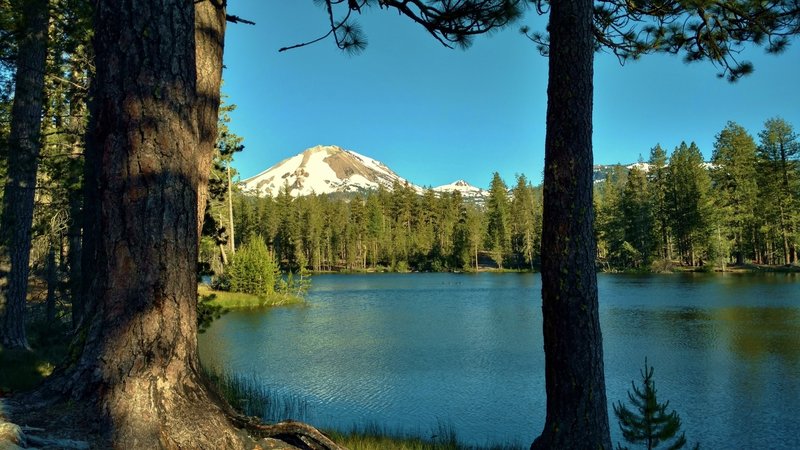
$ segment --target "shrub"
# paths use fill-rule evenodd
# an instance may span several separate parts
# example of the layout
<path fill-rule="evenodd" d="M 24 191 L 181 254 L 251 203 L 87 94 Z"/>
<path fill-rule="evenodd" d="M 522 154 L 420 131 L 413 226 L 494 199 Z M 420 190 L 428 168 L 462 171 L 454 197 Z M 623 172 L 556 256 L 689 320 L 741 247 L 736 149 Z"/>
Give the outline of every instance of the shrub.
<path fill-rule="evenodd" d="M 262 296 L 268 295 L 274 292 L 276 281 L 279 276 L 278 267 L 262 239 L 251 239 L 233 255 L 229 265 L 226 269 L 226 276 L 231 292 L 239 292 Z"/>

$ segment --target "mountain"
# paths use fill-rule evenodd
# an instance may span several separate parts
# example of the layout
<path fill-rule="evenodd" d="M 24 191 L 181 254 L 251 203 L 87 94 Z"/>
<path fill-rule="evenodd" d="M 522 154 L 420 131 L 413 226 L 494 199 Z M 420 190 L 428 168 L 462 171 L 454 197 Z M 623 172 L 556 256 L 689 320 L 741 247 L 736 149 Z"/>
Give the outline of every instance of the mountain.
<path fill-rule="evenodd" d="M 464 199 L 479 202 L 483 202 L 488 196 L 488 191 L 471 185 L 463 180 L 459 180 L 452 183 L 432 188 L 433 191 L 438 193 L 449 192 L 459 192 Z"/>
<path fill-rule="evenodd" d="M 381 162 L 355 152 L 335 146 L 326 146 L 318 145 L 282 161 L 257 175 L 241 181 L 240 185 L 245 192 L 250 192 L 260 196 L 277 196 L 283 186 L 287 185 L 291 196 L 300 196 L 313 194 L 354 193 L 375 190 L 382 186 L 390 190 L 395 182 L 402 184 L 408 183 L 411 188 L 420 193 L 423 189 L 410 183 Z"/>
<path fill-rule="evenodd" d="M 240 182 L 241 190 L 260 196 L 277 196 L 284 185 L 288 186 L 290 196 L 301 196 L 313 194 L 362 193 L 371 190 L 377 190 L 380 185 L 390 191 L 395 182 L 408 186 L 420 195 L 425 189 L 407 181 L 381 162 L 355 152 L 335 146 L 326 146 L 318 145 L 280 162 L 255 176 L 246 179 Z M 452 183 L 432 188 L 436 193 L 459 192 L 464 199 L 480 203 L 488 196 L 488 191 L 473 186 L 462 179 Z"/>

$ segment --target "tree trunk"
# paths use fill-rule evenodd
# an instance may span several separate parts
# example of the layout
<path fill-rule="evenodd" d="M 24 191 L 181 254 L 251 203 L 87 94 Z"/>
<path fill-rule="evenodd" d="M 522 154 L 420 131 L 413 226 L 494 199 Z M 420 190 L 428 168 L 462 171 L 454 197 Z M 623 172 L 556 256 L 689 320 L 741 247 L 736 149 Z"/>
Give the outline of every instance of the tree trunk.
<path fill-rule="evenodd" d="M 25 403 L 30 405 L 59 393 L 94 407 L 101 420 L 95 423 L 114 448 L 151 449 L 206 448 L 295 448 L 285 443 L 291 440 L 306 448 L 336 449 L 340 448 L 308 426 L 289 423 L 266 427 L 251 423 L 236 414 L 204 384 L 197 355 L 196 270 L 198 251 L 198 192 L 202 183 L 204 150 L 199 144 L 194 34 L 194 3 L 180 0 L 147 0 L 125 3 L 102 0 L 96 3 L 94 42 L 97 72 L 94 84 L 92 115 L 86 154 L 87 222 L 83 269 L 93 277 L 84 277 L 88 300 L 86 326 L 77 334 L 83 346 L 79 357 L 60 369 Z M 257 435 L 278 437 L 284 441 L 257 442 L 237 426 Z"/>
<path fill-rule="evenodd" d="M 11 115 L 11 126 L 9 138 L 8 175 L 3 198 L 2 248 L 3 254 L 0 260 L 9 270 L 5 292 L 6 303 L 0 326 L 0 343 L 6 348 L 28 348 L 25 330 L 25 319 L 31 240 L 31 230 L 38 159 L 41 148 L 41 122 L 44 88 L 44 77 L 48 36 L 48 0 L 28 0 L 20 3 L 24 24 L 20 34 L 15 80 L 15 92 Z"/>
<path fill-rule="evenodd" d="M 789 265 L 791 263 L 789 251 L 789 242 L 786 223 L 783 205 L 779 205 L 779 210 L 780 224 L 782 237 L 784 260 L 786 265 Z"/>
<path fill-rule="evenodd" d="M 203 0 L 195 4 L 195 24 L 194 31 L 196 50 L 197 121 L 199 136 L 199 156 L 197 169 L 199 173 L 197 219 L 199 237 L 201 235 L 208 196 L 208 181 L 216 145 L 222 69 L 226 23 L 225 1 L 221 0 Z"/>
<path fill-rule="evenodd" d="M 548 98 L 545 152 L 544 197 L 542 252 L 542 296 L 547 404 L 546 422 L 541 435 L 531 444 L 531 449 L 584 449 L 611 448 L 604 376 L 602 341 L 599 321 L 596 270 L 596 245 L 593 231 L 592 180 L 592 115 L 594 39 L 592 33 L 593 2 L 588 0 L 551 2 Z"/>
<path fill-rule="evenodd" d="M 45 305 L 46 313 L 46 320 L 48 324 L 54 324 L 56 317 L 56 290 L 58 282 L 58 278 L 55 253 L 55 243 L 51 242 L 49 246 L 48 253 L 46 259 L 46 279 L 47 289 Z"/>
<path fill-rule="evenodd" d="M 95 16 L 96 72 L 92 121 L 87 151 L 89 196 L 86 210 L 95 211 L 86 238 L 91 252 L 84 267 L 93 274 L 87 288 L 91 300 L 83 353 L 61 379 L 74 398 L 85 399 L 98 406 L 116 448 L 243 448 L 245 441 L 207 391 L 200 376 L 196 348 L 196 266 L 198 246 L 198 189 L 206 175 L 198 163 L 205 157 L 198 143 L 195 72 L 194 6 L 191 2 L 150 0 L 124 5 L 117 2 L 97 2 Z"/>
<path fill-rule="evenodd" d="M 228 212 L 229 234 L 229 242 L 230 246 L 231 254 L 234 255 L 236 250 L 235 239 L 234 218 L 233 213 L 232 190 L 232 183 L 230 169 L 230 161 L 226 167 L 227 177 L 227 182 Z"/>
<path fill-rule="evenodd" d="M 83 298 L 80 291 L 81 279 L 82 239 L 81 233 L 82 227 L 82 204 L 80 192 L 71 190 L 70 195 L 70 219 L 67 232 L 68 236 L 68 250 L 67 257 L 69 269 L 69 292 L 71 303 L 71 317 L 73 329 L 77 329 L 81 322 L 84 310 L 83 305 Z"/>

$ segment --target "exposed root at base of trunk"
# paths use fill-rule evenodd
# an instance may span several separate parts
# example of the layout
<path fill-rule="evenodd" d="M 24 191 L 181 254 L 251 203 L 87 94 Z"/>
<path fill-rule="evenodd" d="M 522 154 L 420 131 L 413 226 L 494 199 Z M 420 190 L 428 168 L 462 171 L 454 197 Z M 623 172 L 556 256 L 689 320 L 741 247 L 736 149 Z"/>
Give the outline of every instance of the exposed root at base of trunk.
<path fill-rule="evenodd" d="M 20 425 L 21 431 L 29 431 L 28 437 L 20 448 L 30 445 L 57 442 L 73 442 L 79 444 L 76 448 L 106 449 L 120 447 L 118 442 L 113 442 L 107 421 L 98 416 L 98 409 L 90 403 L 54 397 L 43 399 L 37 392 L 3 399 L 8 422 Z M 224 443 L 226 448 L 249 450 L 283 449 L 288 450 L 346 450 L 312 426 L 301 422 L 287 421 L 275 424 L 265 424 L 255 417 L 246 417 L 236 412 L 225 403 L 219 403 L 211 389 L 208 406 L 213 404 L 219 408 L 215 425 L 200 433 L 195 422 L 194 430 L 180 430 L 179 434 L 195 432 L 199 434 L 193 444 L 200 445 L 208 441 L 211 433 L 222 439 L 218 443 Z M 185 448 L 186 440 L 180 437 L 181 444 L 164 435 L 160 448 Z"/>
<path fill-rule="evenodd" d="M 271 425 L 264 424 L 254 418 L 231 418 L 237 428 L 241 428 L 252 434 L 261 438 L 266 438 L 280 440 L 300 449 L 319 450 L 347 450 L 346 448 L 337 444 L 321 432 L 312 426 L 301 422 L 291 421 L 286 421 Z"/>

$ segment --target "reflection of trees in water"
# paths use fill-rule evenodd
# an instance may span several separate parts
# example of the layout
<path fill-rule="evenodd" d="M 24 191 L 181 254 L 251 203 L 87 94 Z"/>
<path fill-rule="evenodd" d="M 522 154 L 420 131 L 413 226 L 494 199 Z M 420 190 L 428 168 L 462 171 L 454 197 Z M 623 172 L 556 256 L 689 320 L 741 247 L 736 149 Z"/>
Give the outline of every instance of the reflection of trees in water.
<path fill-rule="evenodd" d="M 613 333 L 634 338 L 638 341 L 642 337 L 646 337 L 646 341 L 653 345 L 674 348 L 686 348 L 696 350 L 707 350 L 713 348 L 718 338 L 711 315 L 708 310 L 694 308 L 672 309 L 643 309 L 609 308 L 609 314 L 602 316 L 603 327 L 614 329 Z"/>
<path fill-rule="evenodd" d="M 664 310 L 655 312 L 658 317 L 655 327 L 648 328 L 659 334 L 667 334 L 671 342 L 687 345 L 692 348 L 706 348 L 714 346 L 717 342 L 721 345 L 726 344 L 733 353 L 742 358 L 751 359 L 776 356 L 787 362 L 800 363 L 800 312 L 797 308 L 777 307 L 726 307 L 713 309 L 702 309 L 690 308 L 675 310 Z M 639 326 L 649 326 L 642 322 Z"/>
<path fill-rule="evenodd" d="M 727 345 L 731 352 L 741 358 L 752 359 L 773 356 L 794 364 L 800 364 L 800 309 L 784 307 L 726 307 L 711 309 L 689 308 L 656 310 L 612 308 L 604 319 L 605 324 L 618 329 L 624 334 L 641 334 L 643 329 L 646 335 L 656 342 L 662 342 L 670 346 L 700 350 L 709 350 L 718 346 Z"/>
<path fill-rule="evenodd" d="M 719 327 L 728 334 L 730 349 L 743 358 L 760 358 L 772 355 L 779 357 L 787 362 L 800 363 L 800 309 L 777 307 L 772 308 L 754 307 L 730 307 L 713 310 L 713 318 L 723 325 Z"/>

